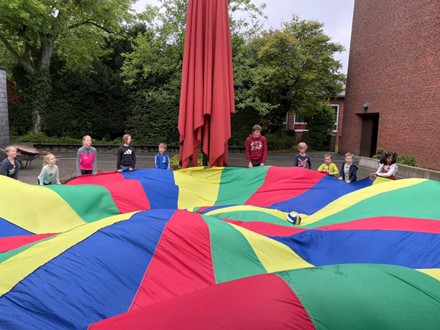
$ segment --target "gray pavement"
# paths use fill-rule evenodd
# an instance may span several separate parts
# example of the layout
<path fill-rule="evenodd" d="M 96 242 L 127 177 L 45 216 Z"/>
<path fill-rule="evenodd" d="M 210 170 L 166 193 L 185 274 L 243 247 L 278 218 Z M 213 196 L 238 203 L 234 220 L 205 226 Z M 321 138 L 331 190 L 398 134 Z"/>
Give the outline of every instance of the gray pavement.
<path fill-rule="evenodd" d="M 75 174 L 76 151 L 66 151 L 64 152 L 54 152 L 60 172 L 60 178 L 61 182 L 65 182 L 73 178 Z M 19 176 L 19 180 L 31 184 L 36 184 L 42 165 L 42 156 L 32 162 L 27 168 L 20 170 Z M 98 150 L 98 172 L 116 171 L 116 152 L 112 151 L 106 152 Z M 271 165 L 284 167 L 288 167 L 292 166 L 294 154 L 293 152 L 269 152 L 266 165 Z M 343 161 L 343 156 L 331 152 L 312 152 L 307 152 L 310 155 L 313 169 L 317 169 L 323 162 L 324 154 L 328 153 L 333 156 L 333 162 L 340 168 Z M 137 152 L 137 168 L 153 168 L 155 152 Z M 229 152 L 229 166 L 236 167 L 246 167 L 247 163 L 244 152 Z M 373 169 L 364 167 L 359 167 L 358 174 L 358 180 L 362 179 L 368 176 Z M 174 154 L 169 153 L 171 158 Z"/>

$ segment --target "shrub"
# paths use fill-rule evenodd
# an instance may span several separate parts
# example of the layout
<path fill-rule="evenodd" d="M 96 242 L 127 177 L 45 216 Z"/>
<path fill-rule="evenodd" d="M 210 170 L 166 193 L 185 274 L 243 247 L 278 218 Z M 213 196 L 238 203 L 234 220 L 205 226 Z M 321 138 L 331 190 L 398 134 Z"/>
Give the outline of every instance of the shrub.
<path fill-rule="evenodd" d="M 178 170 L 182 168 L 179 162 L 179 154 L 177 154 L 170 158 L 170 161 L 171 165 L 170 165 L 172 170 Z M 198 161 L 198 166 L 203 166 L 203 159 L 201 154 L 199 152 Z"/>
<path fill-rule="evenodd" d="M 252 126 L 261 123 L 258 112 L 252 109 L 240 109 L 235 115 L 231 117 L 231 138 L 228 143 L 232 146 L 244 146 L 246 138 L 252 133 Z M 266 132 L 264 126 L 263 128 L 263 136 Z"/>
<path fill-rule="evenodd" d="M 18 136 L 11 136 L 10 138 L 11 142 L 16 143 L 80 143 L 81 141 L 80 139 L 69 137 L 63 137 L 59 138 L 55 137 L 49 137 L 43 134 L 39 134 L 32 132 L 28 132 L 27 134 Z"/>
<path fill-rule="evenodd" d="M 172 170 L 176 170 L 181 169 L 181 165 L 179 163 L 179 154 L 178 154 L 174 155 L 174 156 L 170 158 L 170 166 Z"/>
<path fill-rule="evenodd" d="M 29 106 L 28 108 L 24 102 L 10 102 L 8 106 L 9 107 L 8 111 L 9 117 L 9 127 L 11 135 L 20 135 L 25 133 L 32 129 L 32 113 Z"/>
<path fill-rule="evenodd" d="M 397 159 L 397 163 L 406 165 L 411 166 L 417 166 L 416 158 L 412 156 L 399 156 L 398 154 Z"/>
<path fill-rule="evenodd" d="M 267 142 L 268 150 L 278 151 L 287 150 L 291 150 L 294 146 L 296 143 L 293 137 L 288 135 L 285 133 L 271 134 L 269 133 L 265 135 Z"/>
<path fill-rule="evenodd" d="M 11 143 L 41 143 L 64 144 L 82 144 L 82 136 L 74 137 L 67 136 L 59 137 L 53 137 L 47 136 L 43 134 L 39 134 L 32 132 L 28 132 L 27 134 L 16 136 L 18 135 L 11 135 L 10 138 Z M 93 144 L 108 144 L 110 141 L 93 139 L 92 135 Z M 120 144 L 122 140 L 118 139 L 115 143 Z"/>
<path fill-rule="evenodd" d="M 321 109 L 310 112 L 305 113 L 304 117 L 308 124 L 308 144 L 310 149 L 315 150 L 328 150 L 330 145 L 330 140 L 331 132 L 333 128 L 335 121 L 335 114 L 333 109 L 328 105 L 326 105 Z"/>
<path fill-rule="evenodd" d="M 384 150 L 378 148 L 377 150 L 376 148 L 376 152 L 372 157 L 372 158 L 379 159 L 381 158 L 383 153 L 384 153 Z"/>
<path fill-rule="evenodd" d="M 417 162 L 415 157 L 414 156 L 410 156 L 400 155 L 398 153 L 397 158 L 397 163 L 410 166 L 417 166 Z M 373 155 L 373 158 L 378 159 L 380 159 L 385 151 L 379 148 L 378 148 L 375 155 Z"/>

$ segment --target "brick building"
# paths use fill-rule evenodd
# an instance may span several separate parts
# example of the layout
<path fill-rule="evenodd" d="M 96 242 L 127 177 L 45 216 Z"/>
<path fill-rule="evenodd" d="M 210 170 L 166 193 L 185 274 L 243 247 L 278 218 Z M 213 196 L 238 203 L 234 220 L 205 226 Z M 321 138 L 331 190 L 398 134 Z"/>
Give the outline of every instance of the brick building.
<path fill-rule="evenodd" d="M 346 92 L 344 116 L 340 141 L 340 152 L 351 151 L 358 155 L 372 156 L 377 148 L 394 151 L 401 155 L 414 156 L 420 166 L 440 171 L 440 5 L 438 0 L 395 0 L 391 1 L 375 0 L 355 0 Z"/>
<path fill-rule="evenodd" d="M 0 147 L 3 147 L 9 144 L 9 130 L 8 109 L 8 100 L 7 89 L 6 70 L 0 66 Z"/>

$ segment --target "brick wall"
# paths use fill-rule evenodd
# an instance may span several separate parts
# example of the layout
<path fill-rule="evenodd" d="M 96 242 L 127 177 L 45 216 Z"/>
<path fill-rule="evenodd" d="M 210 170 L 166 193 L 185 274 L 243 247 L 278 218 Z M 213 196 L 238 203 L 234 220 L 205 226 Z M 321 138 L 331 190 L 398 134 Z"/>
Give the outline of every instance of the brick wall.
<path fill-rule="evenodd" d="M 395 0 L 391 1 L 377 0 L 355 0 L 353 23 L 349 60 L 344 117 L 340 144 L 342 152 L 351 151 L 358 155 L 360 151 L 360 133 L 362 129 L 362 115 L 371 114 L 378 114 L 379 118 L 377 141 L 377 147 L 386 150 L 393 150 L 402 155 L 414 156 L 420 165 L 432 169 L 440 170 L 440 8 L 439 0 Z M 368 111 L 362 108 L 365 102 L 369 103 Z"/>
<path fill-rule="evenodd" d="M 7 95 L 6 72 L 4 69 L 0 67 L 0 147 L 3 147 L 9 144 L 9 131 L 8 110 Z"/>
<path fill-rule="evenodd" d="M 12 80 L 8 80 L 8 78 L 6 82 L 7 86 L 7 89 L 8 103 L 11 104 L 11 102 L 18 101 L 22 99 L 22 97 L 15 89 L 14 83 Z"/>

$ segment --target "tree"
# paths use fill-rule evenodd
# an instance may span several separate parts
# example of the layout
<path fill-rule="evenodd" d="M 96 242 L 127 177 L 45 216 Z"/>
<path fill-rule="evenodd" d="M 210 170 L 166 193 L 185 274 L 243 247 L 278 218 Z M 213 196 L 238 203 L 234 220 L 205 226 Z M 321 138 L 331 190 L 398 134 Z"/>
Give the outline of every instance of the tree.
<path fill-rule="evenodd" d="M 341 45 L 330 42 L 330 38 L 323 33 L 322 24 L 315 21 L 304 21 L 295 16 L 290 23 L 285 23 L 281 30 L 270 30 L 255 38 L 247 46 L 252 60 L 251 64 L 254 84 L 255 94 L 259 96 L 260 100 L 273 106 L 264 117 L 266 126 L 271 131 L 275 131 L 281 128 L 287 112 L 293 111 L 304 117 L 308 114 L 308 118 L 313 118 L 313 112 L 322 110 L 325 103 L 331 98 L 336 96 L 343 88 L 345 76 L 339 72 L 342 64 L 333 58 L 334 54 L 343 50 Z"/>
<path fill-rule="evenodd" d="M 329 102 L 321 106 L 313 111 L 307 112 L 305 117 L 304 117 L 308 124 L 308 129 L 309 131 L 307 140 L 310 146 L 315 150 L 328 150 L 330 142 L 329 140 L 335 121 L 335 114 L 334 110 L 330 107 Z"/>
<path fill-rule="evenodd" d="M 125 80 L 136 92 L 133 109 L 129 121 L 128 130 L 138 139 L 142 139 L 150 143 L 155 143 L 163 141 L 174 142 L 178 141 L 177 125 L 179 108 L 184 41 L 188 0 L 160 0 L 161 7 L 147 6 L 145 12 L 138 16 L 147 25 L 147 31 L 133 39 L 134 51 L 126 54 L 126 60 L 124 64 L 122 74 Z M 249 38 L 259 29 L 260 25 L 256 19 L 262 15 L 261 9 L 253 4 L 251 0 L 232 0 L 228 2 L 231 14 L 231 30 L 233 42 L 237 45 L 243 44 L 245 38 Z M 248 13 L 251 17 L 249 21 L 242 18 L 234 18 L 234 13 L 243 13 Z M 234 72 L 238 72 L 242 76 L 246 74 L 244 69 L 238 70 L 234 59 Z M 244 92 L 238 99 L 247 97 Z M 233 50 L 238 48 L 233 45 Z"/>
<path fill-rule="evenodd" d="M 23 0 L 0 1 L 0 40 L 19 65 L 22 66 L 31 81 L 31 88 L 28 95 L 33 109 L 33 128 L 36 133 L 41 131 L 41 116 L 50 98 L 51 89 L 49 69 L 55 51 L 66 61 L 67 67 L 79 70 L 88 69 L 93 59 L 102 54 L 103 37 L 118 30 L 123 21 L 130 18 L 129 10 L 130 6 L 136 0 L 100 0 L 88 1 L 66 0 L 61 1 L 53 0 L 28 1 Z"/>

